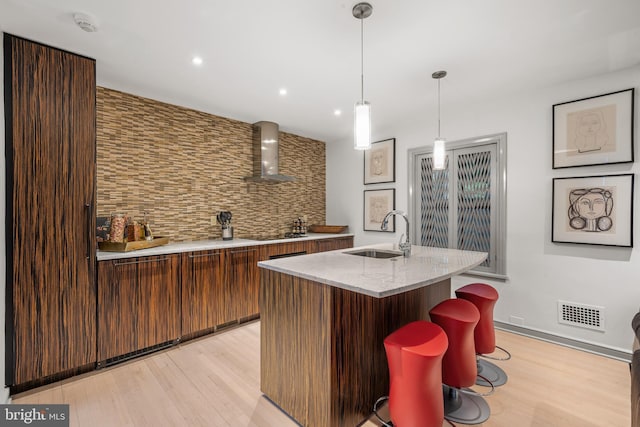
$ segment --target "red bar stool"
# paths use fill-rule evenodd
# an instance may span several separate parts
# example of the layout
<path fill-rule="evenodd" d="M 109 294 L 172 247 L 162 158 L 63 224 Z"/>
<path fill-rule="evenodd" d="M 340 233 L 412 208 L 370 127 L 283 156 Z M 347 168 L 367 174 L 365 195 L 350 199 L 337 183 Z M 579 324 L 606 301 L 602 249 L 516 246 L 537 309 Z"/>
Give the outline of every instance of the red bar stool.
<path fill-rule="evenodd" d="M 493 313 L 494 307 L 498 299 L 498 293 L 495 288 L 487 284 L 481 283 L 473 283 L 464 286 L 455 291 L 457 297 L 471 302 L 477 307 L 480 313 L 480 320 L 474 331 L 474 336 L 475 348 L 477 355 L 486 358 L 497 360 L 508 360 L 512 357 L 508 351 L 496 345 L 495 333 L 493 321 Z M 507 375 L 504 370 L 493 363 L 478 357 L 477 362 L 478 377 L 475 384 L 487 386 L 489 382 L 495 386 L 499 386 L 504 385 L 507 381 Z M 493 357 L 488 355 L 494 352 L 496 347 L 507 355 L 503 358 Z"/>
<path fill-rule="evenodd" d="M 444 407 L 442 391 L 442 358 L 448 346 L 448 338 L 442 329 L 436 324 L 422 320 L 408 323 L 385 338 L 384 343 L 388 364 L 390 378 L 389 411 L 394 427 L 441 427 L 444 420 Z M 377 417 L 377 407 L 381 397 L 373 408 Z M 378 417 L 385 425 L 389 425 Z"/>
<path fill-rule="evenodd" d="M 484 397 L 494 391 L 482 395 L 467 388 L 475 383 L 477 374 L 476 355 L 473 332 L 480 318 L 479 310 L 471 302 L 461 299 L 448 299 L 440 303 L 430 310 L 431 321 L 442 327 L 449 340 L 449 346 L 443 358 L 442 367 L 444 403 L 445 407 L 445 418 L 451 421 L 466 424 L 480 424 L 487 420 L 490 414 L 490 409 Z"/>

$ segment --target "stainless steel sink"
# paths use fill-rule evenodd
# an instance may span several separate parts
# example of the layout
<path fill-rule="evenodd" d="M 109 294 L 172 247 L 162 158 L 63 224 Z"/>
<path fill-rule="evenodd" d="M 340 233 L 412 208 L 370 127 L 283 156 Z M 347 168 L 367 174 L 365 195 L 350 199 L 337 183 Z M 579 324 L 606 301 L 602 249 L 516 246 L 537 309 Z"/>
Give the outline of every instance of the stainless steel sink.
<path fill-rule="evenodd" d="M 354 251 L 342 252 L 348 254 L 367 257 L 382 259 L 394 258 L 396 257 L 403 256 L 403 253 L 398 251 L 384 250 L 369 248 Z"/>

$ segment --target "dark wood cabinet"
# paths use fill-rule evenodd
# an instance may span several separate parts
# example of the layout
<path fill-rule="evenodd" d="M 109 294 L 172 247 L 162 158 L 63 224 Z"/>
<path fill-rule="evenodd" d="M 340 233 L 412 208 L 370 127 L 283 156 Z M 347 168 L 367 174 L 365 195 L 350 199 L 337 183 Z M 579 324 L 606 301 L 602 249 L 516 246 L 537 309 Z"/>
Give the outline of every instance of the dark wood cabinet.
<path fill-rule="evenodd" d="M 219 324 L 219 318 L 223 317 L 219 312 L 219 305 L 224 295 L 223 288 L 225 270 L 224 263 L 224 250 L 213 250 L 186 254 L 182 254 L 182 279 L 181 306 L 182 336 L 186 336 L 200 331 L 211 330 Z"/>
<path fill-rule="evenodd" d="M 336 250 L 349 248 L 353 247 L 353 236 L 348 236 L 346 237 L 335 238 L 327 239 L 319 239 L 314 242 L 316 245 L 316 252 L 320 252 Z"/>
<path fill-rule="evenodd" d="M 278 243 L 266 245 L 265 249 L 266 253 L 266 259 L 270 259 L 285 256 L 293 256 L 311 253 L 315 247 L 315 243 L 312 241 L 301 240 L 301 241 Z"/>
<path fill-rule="evenodd" d="M 170 344 L 180 337 L 180 255 L 165 255 L 122 259 L 110 261 L 101 261 L 98 266 L 98 360 L 102 362 L 119 356 L 165 344 Z"/>
<path fill-rule="evenodd" d="M 96 148 L 96 89 L 94 60 L 6 34 L 4 38 L 4 71 L 5 113 L 7 286 L 6 291 L 6 383 L 13 386 L 71 372 L 96 362 L 95 218 Z"/>
<path fill-rule="evenodd" d="M 353 237 L 321 239 L 326 244 L 319 247 L 317 243 L 321 241 L 311 240 L 211 250 L 161 256 L 130 258 L 98 262 L 98 360 L 100 364 L 165 344 L 170 344 L 178 338 L 189 339 L 213 332 L 221 327 L 259 317 L 260 272 L 257 263 L 273 256 L 288 256 L 319 250 L 330 250 L 353 246 Z"/>
<path fill-rule="evenodd" d="M 261 258 L 262 251 L 260 247 L 241 247 L 218 250 L 196 252 L 182 255 L 182 336 L 188 338 L 212 331 L 217 327 L 257 316 L 259 312 L 258 304 L 259 290 L 259 274 L 257 263 Z"/>
<path fill-rule="evenodd" d="M 266 245 L 266 259 L 270 259 L 285 256 L 291 256 L 315 253 L 333 250 L 350 248 L 353 247 L 353 236 L 346 236 L 342 237 L 332 237 L 328 238 L 294 241 Z"/>
<path fill-rule="evenodd" d="M 244 247 L 246 248 L 229 249 L 226 251 L 227 257 L 227 274 L 225 286 L 225 300 L 231 303 L 227 305 L 232 307 L 234 312 L 228 314 L 233 316 L 233 320 L 241 320 L 259 315 L 259 289 L 260 283 L 259 270 L 257 264 L 260 259 L 260 247 Z"/>

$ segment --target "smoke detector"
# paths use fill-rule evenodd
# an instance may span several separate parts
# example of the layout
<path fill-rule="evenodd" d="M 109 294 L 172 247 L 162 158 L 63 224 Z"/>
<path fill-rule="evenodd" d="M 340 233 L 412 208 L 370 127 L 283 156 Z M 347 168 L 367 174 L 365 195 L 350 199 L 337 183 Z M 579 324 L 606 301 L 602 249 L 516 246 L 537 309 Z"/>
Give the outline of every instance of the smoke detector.
<path fill-rule="evenodd" d="M 75 23 L 83 30 L 87 32 L 97 32 L 97 26 L 95 22 L 95 19 L 88 15 L 83 13 L 75 13 L 73 16 Z"/>

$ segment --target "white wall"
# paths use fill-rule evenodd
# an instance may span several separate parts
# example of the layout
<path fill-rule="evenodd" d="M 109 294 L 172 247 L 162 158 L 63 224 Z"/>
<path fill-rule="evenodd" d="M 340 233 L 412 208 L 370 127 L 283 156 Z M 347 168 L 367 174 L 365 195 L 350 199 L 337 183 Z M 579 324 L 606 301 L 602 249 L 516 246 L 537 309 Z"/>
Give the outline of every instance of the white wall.
<path fill-rule="evenodd" d="M 521 325 L 527 328 L 626 352 L 630 351 L 632 340 L 631 319 L 640 307 L 640 261 L 637 200 L 640 187 L 637 176 L 634 196 L 636 249 L 551 243 L 551 194 L 552 178 L 601 174 L 640 172 L 640 159 L 633 164 L 586 167 L 553 170 L 551 166 L 552 152 L 552 105 L 558 103 L 635 87 L 635 153 L 638 160 L 638 142 L 640 67 L 547 88 L 526 89 L 505 99 L 489 99 L 472 105 L 442 105 L 442 135 L 452 141 L 507 131 L 507 273 L 510 279 L 505 282 L 484 280 L 499 289 L 500 297 L 494 312 L 495 320 Z M 352 149 L 351 140 L 327 144 L 327 224 L 348 224 L 355 235 L 356 246 L 380 242 L 397 241 L 405 227 L 399 223 L 395 234 L 362 231 L 363 190 L 377 188 L 396 188 L 396 209 L 408 210 L 407 150 L 425 144 L 430 145 L 437 133 L 435 113 L 432 119 L 409 118 L 395 128 L 380 132 L 374 128 L 374 140 L 396 137 L 396 184 L 363 186 L 363 154 Z M 557 320 L 557 300 L 603 306 L 605 332 L 560 324 Z M 453 280 L 454 289 L 478 279 L 461 276 Z M 522 323 L 510 316 L 524 319 Z"/>

